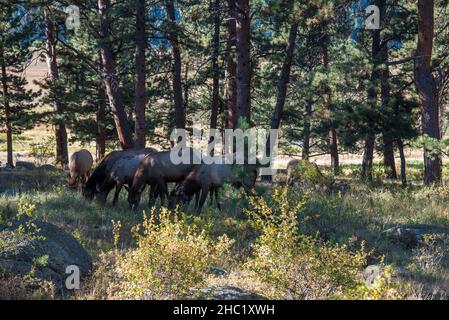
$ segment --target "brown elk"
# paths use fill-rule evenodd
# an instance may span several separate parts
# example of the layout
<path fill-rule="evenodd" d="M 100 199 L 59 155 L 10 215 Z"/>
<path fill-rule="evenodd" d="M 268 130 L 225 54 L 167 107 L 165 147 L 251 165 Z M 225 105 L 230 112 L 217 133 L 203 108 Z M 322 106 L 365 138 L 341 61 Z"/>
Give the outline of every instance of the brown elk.
<path fill-rule="evenodd" d="M 256 166 L 246 165 L 213 163 L 211 164 L 202 164 L 198 166 L 186 177 L 184 181 L 175 187 L 171 194 L 171 207 L 176 203 L 181 202 L 186 203 L 190 201 L 194 195 L 200 196 L 195 205 L 197 213 L 200 213 L 209 192 L 212 200 L 212 196 L 215 195 L 215 199 L 218 207 L 221 211 L 221 206 L 218 197 L 218 189 L 226 183 L 229 183 L 238 188 L 243 186 L 247 193 L 252 194 L 258 174 Z"/>
<path fill-rule="evenodd" d="M 130 187 L 132 184 L 134 176 L 139 166 L 142 161 L 147 155 L 147 153 L 141 153 L 135 154 L 127 155 L 123 157 L 115 162 L 102 185 L 100 187 L 97 197 L 101 203 L 106 201 L 107 194 L 106 190 L 111 186 L 115 186 L 114 198 L 112 203 L 114 207 L 117 204 L 119 195 L 122 188 L 127 185 Z"/>
<path fill-rule="evenodd" d="M 82 193 L 86 200 L 91 201 L 96 196 L 100 203 L 105 203 L 109 192 L 116 186 L 116 182 L 110 178 L 110 174 L 114 167 L 115 163 L 121 159 L 138 155 L 147 155 L 158 151 L 150 147 L 145 149 L 130 149 L 122 151 L 114 151 L 105 156 L 101 162 L 97 166 L 88 180 L 84 186 L 83 184 Z"/>
<path fill-rule="evenodd" d="M 179 182 L 183 180 L 201 160 L 201 154 L 190 148 L 185 148 L 189 156 L 186 162 L 182 162 L 178 164 L 173 162 L 172 157 L 172 151 L 166 151 L 148 155 L 142 161 L 134 176 L 133 182 L 128 194 L 128 200 L 129 204 L 133 209 L 137 208 L 140 201 L 141 195 L 147 184 L 151 186 L 149 207 L 152 207 L 155 199 L 155 192 L 156 188 L 161 200 L 161 205 L 165 205 L 165 201 L 168 197 L 167 186 L 167 182 Z"/>
<path fill-rule="evenodd" d="M 287 185 L 291 185 L 293 183 L 295 171 L 296 171 L 299 164 L 300 164 L 301 160 L 297 159 L 293 159 L 289 161 L 287 165 Z"/>
<path fill-rule="evenodd" d="M 85 149 L 83 149 L 73 153 L 70 158 L 70 163 L 69 167 L 70 171 L 68 178 L 68 183 L 70 188 L 76 188 L 79 182 L 83 185 L 89 179 L 91 170 L 93 163 L 93 158 L 90 152 Z"/>

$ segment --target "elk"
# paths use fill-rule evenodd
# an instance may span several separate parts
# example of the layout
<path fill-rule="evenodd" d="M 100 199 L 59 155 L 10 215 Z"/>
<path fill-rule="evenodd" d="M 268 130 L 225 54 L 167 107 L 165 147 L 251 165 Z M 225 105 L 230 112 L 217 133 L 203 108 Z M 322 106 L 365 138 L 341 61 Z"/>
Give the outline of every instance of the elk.
<path fill-rule="evenodd" d="M 156 152 L 158 151 L 150 147 L 145 149 L 130 149 L 122 151 L 114 151 L 105 156 L 101 162 L 97 166 L 90 177 L 82 188 L 82 193 L 86 200 L 92 201 L 95 195 L 100 203 L 105 203 L 108 194 L 114 187 L 116 185 L 109 180 L 110 174 L 113 169 L 116 162 L 123 158 L 141 155 L 145 155 Z"/>
<path fill-rule="evenodd" d="M 161 200 L 161 205 L 165 205 L 166 198 L 168 198 L 167 185 L 168 182 L 179 182 L 183 180 L 201 160 L 201 154 L 190 148 L 185 148 L 189 156 L 187 163 L 183 162 L 176 164 L 172 161 L 172 151 L 165 151 L 147 155 L 142 161 L 134 176 L 133 182 L 128 194 L 128 201 L 131 208 L 136 209 L 140 203 L 141 194 L 147 185 L 150 185 L 150 193 L 149 206 L 152 207 L 156 196 L 155 192 L 156 188 Z"/>
<path fill-rule="evenodd" d="M 89 179 L 91 170 L 93 163 L 93 159 L 92 155 L 87 149 L 82 149 L 73 153 L 70 158 L 70 163 L 69 168 L 70 172 L 68 176 L 68 185 L 72 188 L 76 188 L 81 181 L 82 186 Z"/>
<path fill-rule="evenodd" d="M 175 187 L 171 194 L 171 204 L 181 202 L 186 203 L 190 201 L 194 195 L 199 196 L 196 201 L 195 207 L 198 214 L 201 212 L 209 192 L 212 200 L 214 194 L 217 206 L 221 211 L 221 206 L 218 197 L 218 191 L 225 183 L 229 183 L 238 188 L 243 187 L 248 194 L 252 194 L 258 174 L 258 170 L 255 166 L 247 165 L 228 164 L 218 163 L 213 163 L 209 164 L 202 164 L 198 166 L 186 177 L 184 181 Z"/>

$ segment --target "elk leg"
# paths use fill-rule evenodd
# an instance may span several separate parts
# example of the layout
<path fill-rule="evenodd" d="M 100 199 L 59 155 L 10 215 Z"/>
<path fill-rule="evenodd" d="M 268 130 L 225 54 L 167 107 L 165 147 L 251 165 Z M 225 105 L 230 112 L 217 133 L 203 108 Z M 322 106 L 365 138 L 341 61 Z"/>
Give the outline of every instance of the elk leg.
<path fill-rule="evenodd" d="M 214 190 L 212 187 L 209 191 L 210 199 L 210 204 L 212 207 L 213 203 Z"/>
<path fill-rule="evenodd" d="M 165 201 L 167 193 L 167 189 L 165 181 L 159 180 L 158 183 L 158 190 L 161 201 L 161 206 L 165 206 Z"/>
<path fill-rule="evenodd" d="M 215 199 L 217 207 L 219 210 L 220 212 L 221 210 L 221 204 L 219 200 L 218 189 L 219 188 L 215 188 L 214 191 L 215 195 Z"/>
<path fill-rule="evenodd" d="M 207 198 L 209 189 L 210 189 L 209 186 L 204 186 L 201 190 L 201 195 L 199 203 L 199 206 L 197 208 L 197 214 L 200 214 L 204 205 L 205 202 Z"/>
<path fill-rule="evenodd" d="M 149 198 L 149 207 L 152 208 L 154 206 L 157 195 L 157 185 L 153 184 L 150 185 Z"/>
<path fill-rule="evenodd" d="M 201 194 L 201 190 L 199 190 L 199 191 L 195 193 L 195 204 L 194 208 L 197 209 L 199 204 L 200 194 Z"/>
<path fill-rule="evenodd" d="M 113 206 L 117 206 L 115 205 L 117 204 L 120 192 L 123 186 L 123 184 L 121 183 L 119 184 L 117 184 L 115 190 L 114 196 L 112 204 Z"/>

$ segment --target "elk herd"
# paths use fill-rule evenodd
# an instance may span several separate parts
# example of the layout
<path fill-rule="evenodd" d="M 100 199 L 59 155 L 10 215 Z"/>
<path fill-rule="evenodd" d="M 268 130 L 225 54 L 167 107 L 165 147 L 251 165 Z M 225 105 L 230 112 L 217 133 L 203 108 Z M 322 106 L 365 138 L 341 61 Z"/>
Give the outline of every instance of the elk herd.
<path fill-rule="evenodd" d="M 174 163 L 171 158 L 171 151 L 158 151 L 152 148 L 134 149 L 120 151 L 113 151 L 103 158 L 92 172 L 93 158 L 89 151 L 83 149 L 72 154 L 70 161 L 69 187 L 76 188 L 80 184 L 83 197 L 91 202 L 94 198 L 101 204 L 105 204 L 109 193 L 115 188 L 112 205 L 116 205 L 123 187 L 129 191 L 127 199 L 130 207 L 134 209 L 138 208 L 142 194 L 147 186 L 149 187 L 149 206 L 153 207 L 158 196 L 162 205 L 173 209 L 177 204 L 187 205 L 195 196 L 195 209 L 197 213 L 201 212 L 208 195 L 212 198 L 215 196 L 215 201 L 219 209 L 221 209 L 218 197 L 218 191 L 226 182 L 238 188 L 243 187 L 246 192 L 251 194 L 256 182 L 258 171 L 255 165 L 247 165 L 227 164 L 223 161 L 204 161 L 205 157 L 198 150 L 191 148 L 186 148 L 189 159 L 178 164 Z M 169 183 L 175 183 L 169 194 Z M 209 160 L 221 160 L 214 157 L 209 157 Z"/>

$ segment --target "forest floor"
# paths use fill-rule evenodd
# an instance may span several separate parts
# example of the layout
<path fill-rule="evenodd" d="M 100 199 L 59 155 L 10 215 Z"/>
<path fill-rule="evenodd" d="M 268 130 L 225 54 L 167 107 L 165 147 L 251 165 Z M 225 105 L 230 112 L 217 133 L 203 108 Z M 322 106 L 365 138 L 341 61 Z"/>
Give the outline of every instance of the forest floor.
<path fill-rule="evenodd" d="M 369 252 L 363 266 L 382 263 L 394 266 L 402 276 L 399 281 L 407 284 L 408 291 L 404 298 L 433 299 L 448 298 L 449 291 L 449 189 L 444 187 L 436 188 L 413 186 L 404 189 L 396 184 L 387 183 L 378 177 L 370 185 L 359 181 L 355 178 L 358 167 L 354 165 L 343 165 L 341 180 L 349 181 L 350 189 L 346 192 L 327 193 L 310 192 L 297 198 L 290 198 L 294 202 L 302 202 L 298 224 L 301 234 L 313 236 L 330 243 L 343 245 L 347 250 L 356 252 L 362 243 Z M 65 175 L 61 173 L 42 173 L 32 171 L 0 172 L 0 223 L 16 217 L 19 204 L 34 204 L 33 216 L 55 224 L 74 235 L 79 239 L 92 256 L 95 263 L 94 273 L 84 284 L 82 290 L 68 297 L 78 299 L 105 299 L 113 297 L 109 281 L 116 281 L 106 277 L 111 277 L 109 257 L 119 250 L 124 251 L 135 249 L 138 245 L 132 231 L 134 226 L 143 223 L 146 199 L 142 200 L 140 209 L 136 212 L 129 210 L 123 191 L 117 207 L 103 206 L 86 202 L 78 191 L 71 190 L 66 186 Z M 212 242 L 225 235 L 234 242 L 232 249 L 232 263 L 222 264 L 227 269 L 225 277 L 206 273 L 201 278 L 201 287 L 212 287 L 228 285 L 252 292 L 263 294 L 271 298 L 288 298 L 280 285 L 261 278 L 254 278 L 245 266 L 250 256 L 254 254 L 254 244 L 259 234 L 242 208 L 249 208 L 248 200 L 238 191 L 228 188 L 222 192 L 224 207 L 221 212 L 210 204 L 200 216 L 187 214 L 182 215 L 183 223 L 207 232 Z M 393 227 L 408 228 L 427 231 L 434 236 L 425 239 L 416 247 L 393 241 L 385 236 L 385 231 Z M 260 182 L 255 188 L 262 198 L 269 199 L 274 193 L 272 185 Z M 411 162 L 408 169 L 411 178 L 419 179 L 422 174 L 419 163 Z M 181 246 L 188 245 L 183 238 L 178 244 L 182 253 L 190 250 Z M 176 293 L 166 290 L 165 298 L 180 297 Z M 121 224 L 119 241 L 115 231 L 118 220 Z M 375 166 L 375 176 L 380 177 L 381 166 Z M 283 177 L 278 177 L 277 182 L 282 181 Z M 316 296 L 320 298 L 329 298 L 329 296 Z"/>

